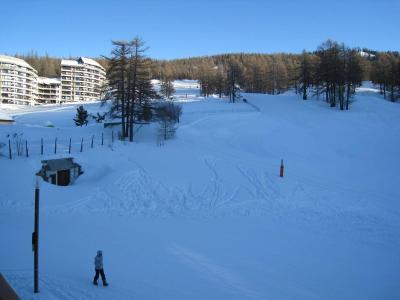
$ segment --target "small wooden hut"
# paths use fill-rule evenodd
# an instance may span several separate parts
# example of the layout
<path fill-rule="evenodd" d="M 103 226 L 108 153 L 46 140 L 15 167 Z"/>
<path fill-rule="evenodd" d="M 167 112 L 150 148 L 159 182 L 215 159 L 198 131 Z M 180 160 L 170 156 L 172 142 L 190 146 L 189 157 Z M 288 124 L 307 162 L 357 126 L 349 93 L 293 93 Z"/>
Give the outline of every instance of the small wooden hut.
<path fill-rule="evenodd" d="M 61 159 L 42 160 L 42 169 L 36 174 L 41 177 L 46 181 L 56 185 L 62 186 L 66 186 L 72 184 L 76 179 L 79 176 L 83 173 L 81 166 L 73 161 L 73 158 L 59 158 Z"/>

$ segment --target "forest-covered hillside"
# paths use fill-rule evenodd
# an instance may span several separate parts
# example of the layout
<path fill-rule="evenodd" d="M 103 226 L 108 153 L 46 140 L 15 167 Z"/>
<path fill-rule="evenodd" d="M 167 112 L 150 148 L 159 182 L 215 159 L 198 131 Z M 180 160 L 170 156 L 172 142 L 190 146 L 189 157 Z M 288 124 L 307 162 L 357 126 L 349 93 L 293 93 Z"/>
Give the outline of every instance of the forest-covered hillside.
<path fill-rule="evenodd" d="M 400 56 L 398 51 L 381 52 L 363 48 L 349 48 L 343 44 L 329 40 L 320 45 L 315 51 L 310 52 L 304 51 L 300 54 L 284 53 L 265 54 L 259 53 L 231 53 L 209 56 L 193 57 L 170 60 L 160 60 L 149 58 L 149 76 L 153 79 L 194 79 L 199 80 L 202 94 L 206 96 L 212 94 L 226 94 L 227 86 L 238 85 L 242 91 L 273 94 L 279 94 L 291 88 L 303 93 L 303 98 L 307 99 L 307 88 L 312 87 L 315 94 L 321 86 L 326 87 L 326 81 L 322 77 L 334 77 L 340 86 L 351 79 L 345 77 L 351 76 L 355 86 L 365 80 L 370 80 L 375 84 L 379 85 L 383 95 L 393 101 L 397 100 L 400 96 Z M 51 77 L 60 77 L 60 57 L 40 56 L 34 52 L 30 53 L 16 56 L 25 60 L 37 70 L 40 76 Z M 108 62 L 106 57 L 95 57 L 95 59 L 108 70 Z"/>

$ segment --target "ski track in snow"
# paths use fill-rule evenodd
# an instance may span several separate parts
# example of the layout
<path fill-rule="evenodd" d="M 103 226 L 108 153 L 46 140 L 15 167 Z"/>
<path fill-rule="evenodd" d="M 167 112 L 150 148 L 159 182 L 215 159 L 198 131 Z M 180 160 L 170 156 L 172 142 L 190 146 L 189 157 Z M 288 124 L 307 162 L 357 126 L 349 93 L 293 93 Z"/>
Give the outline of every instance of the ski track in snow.
<path fill-rule="evenodd" d="M 240 294 L 240 298 L 245 299 L 265 299 L 264 296 L 248 286 L 251 285 L 245 281 L 242 277 L 225 267 L 219 265 L 200 253 L 194 251 L 182 246 L 176 244 L 169 247 L 169 252 L 178 257 L 183 263 L 188 265 L 202 275 L 203 277 L 213 281 L 226 287 L 226 290 L 235 295 Z"/>
<path fill-rule="evenodd" d="M 208 159 L 204 159 L 204 163 L 210 171 L 211 175 L 210 179 L 207 185 L 198 193 L 193 192 L 190 185 L 184 189 L 173 186 L 167 186 L 154 178 L 145 170 L 137 164 L 135 169 L 118 176 L 118 178 L 104 187 L 98 187 L 88 196 L 83 197 L 65 204 L 54 205 L 43 208 L 43 211 L 52 214 L 56 213 L 75 212 L 87 213 L 89 211 L 93 213 L 108 213 L 114 215 L 139 215 L 143 216 L 158 215 L 163 216 L 192 214 L 203 213 L 207 214 L 215 212 L 220 209 L 224 210 L 234 203 L 238 193 L 239 188 L 234 189 L 232 192 L 224 191 L 222 183 L 216 169 L 216 163 L 212 162 Z"/>
<path fill-rule="evenodd" d="M 330 181 L 325 183 L 322 179 L 292 175 L 294 182 L 293 188 L 288 192 L 280 188 L 278 177 L 267 172 L 259 173 L 253 169 L 238 163 L 236 167 L 239 176 L 243 177 L 242 184 L 231 190 L 226 190 L 223 177 L 219 174 L 216 160 L 206 156 L 203 160 L 211 175 L 201 191 L 196 194 L 190 185 L 185 187 L 167 186 L 150 175 L 143 167 L 136 163 L 134 170 L 122 174 L 112 181 L 104 186 L 95 188 L 90 195 L 66 203 L 44 207 L 42 211 L 51 214 L 75 213 L 82 214 L 89 212 L 116 215 L 161 216 L 185 216 L 194 215 L 198 216 L 239 215 L 263 215 L 279 219 L 289 217 L 312 224 L 317 221 L 322 226 L 334 226 L 343 231 L 358 229 L 365 230 L 378 236 L 384 234 L 388 240 L 398 243 L 398 236 L 391 234 L 390 220 L 383 218 L 376 211 L 384 211 L 386 216 L 393 218 L 398 218 L 398 211 L 389 211 L 379 207 L 379 203 L 373 205 L 362 200 L 365 196 L 376 197 L 376 193 L 363 190 L 359 190 Z M 358 209 L 352 210 L 343 208 L 341 203 L 330 199 L 340 199 L 350 194 L 354 199 L 358 199 Z M 314 196 L 313 189 L 331 191 L 326 194 L 326 199 Z M 17 204 L 6 200 L 1 206 L 7 206 Z M 371 207 L 368 211 L 364 211 L 366 207 Z"/>

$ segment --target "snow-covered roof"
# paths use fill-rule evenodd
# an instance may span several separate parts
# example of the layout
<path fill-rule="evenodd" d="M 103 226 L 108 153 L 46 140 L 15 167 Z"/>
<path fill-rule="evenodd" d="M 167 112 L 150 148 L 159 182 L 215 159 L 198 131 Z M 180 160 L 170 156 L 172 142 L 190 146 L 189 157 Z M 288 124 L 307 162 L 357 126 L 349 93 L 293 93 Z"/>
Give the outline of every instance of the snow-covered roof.
<path fill-rule="evenodd" d="M 41 84 L 61 84 L 61 80 L 58 78 L 51 78 L 43 77 L 39 77 L 38 79 L 38 83 Z"/>
<path fill-rule="evenodd" d="M 99 63 L 92 59 L 83 57 L 78 58 L 80 59 L 74 60 L 67 60 L 63 59 L 61 62 L 61 65 L 70 66 L 77 66 L 80 64 L 86 64 L 98 67 L 104 70 L 104 69 Z"/>
<path fill-rule="evenodd" d="M 42 162 L 43 166 L 46 170 L 51 171 L 67 170 L 75 167 L 80 165 L 73 162 L 73 158 L 61 158 L 59 159 L 43 160 Z"/>
<path fill-rule="evenodd" d="M 375 57 L 375 55 L 374 54 L 362 51 L 359 52 L 360 56 L 365 57 Z"/>
<path fill-rule="evenodd" d="M 70 60 L 62 59 L 61 61 L 61 65 L 70 66 L 75 66 L 79 65 L 78 61 L 74 60 Z"/>
<path fill-rule="evenodd" d="M 83 57 L 80 57 L 80 58 L 83 62 L 83 63 L 91 65 L 102 68 L 103 69 L 104 69 L 99 63 L 92 59 Z"/>
<path fill-rule="evenodd" d="M 14 64 L 31 69 L 35 71 L 37 71 L 25 61 L 21 59 L 15 57 L 3 55 L 0 55 L 0 62 L 4 62 Z"/>
<path fill-rule="evenodd" d="M 14 120 L 12 117 L 6 114 L 0 112 L 0 121 L 4 121 L 13 122 Z"/>

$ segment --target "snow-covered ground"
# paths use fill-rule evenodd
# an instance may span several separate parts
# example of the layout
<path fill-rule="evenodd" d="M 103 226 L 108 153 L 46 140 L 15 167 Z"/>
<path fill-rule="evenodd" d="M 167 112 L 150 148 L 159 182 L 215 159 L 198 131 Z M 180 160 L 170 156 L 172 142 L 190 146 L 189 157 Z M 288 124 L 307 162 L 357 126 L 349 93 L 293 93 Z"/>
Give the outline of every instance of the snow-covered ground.
<path fill-rule="evenodd" d="M 8 160 L 8 148 L 1 149 L 4 156 L 0 158 L 0 270 L 23 299 L 396 299 L 400 294 L 400 192 L 399 187 L 400 105 L 383 100 L 378 94 L 360 90 L 349 112 L 334 111 L 322 101 L 305 101 L 290 93 L 277 96 L 246 94 L 246 99 L 260 110 L 243 102 L 231 104 L 224 100 L 199 98 L 195 82 L 177 82 L 177 97 L 189 94 L 193 101 L 182 101 L 183 113 L 176 138 L 160 146 L 156 138 L 156 125 L 138 127 L 134 143 L 111 142 L 111 130 L 93 122 L 81 128 L 75 126 L 72 120 L 76 112 L 76 105 L 36 107 L 27 111 L 1 107 L 0 112 L 13 114 L 16 125 L 0 126 L 0 142 L 8 143 L 7 135 L 22 134 L 21 139 L 29 143 L 29 158 L 22 156 Z M 58 187 L 41 181 L 40 224 L 40 294 L 33 295 L 33 255 L 31 249 L 35 173 L 41 168 L 41 159 L 68 156 L 68 140 L 72 137 L 72 155 L 85 172 L 72 186 Z M 91 282 L 94 274 L 93 259 L 97 249 L 103 249 L 106 276 L 111 285 L 106 288 L 93 286 Z M 94 102 L 86 106 L 91 113 L 106 110 Z M 280 159 L 285 163 L 285 178 L 279 178 Z M 45 155 L 40 155 L 40 138 L 45 140 Z M 55 137 L 58 141 L 58 154 L 53 154 Z M 81 137 L 85 141 L 83 153 L 79 151 Z M 104 146 L 99 145 L 102 132 L 105 140 Z M 94 147 L 90 149 L 90 140 L 94 135 Z M 46 127 L 49 121 L 55 127 Z"/>

